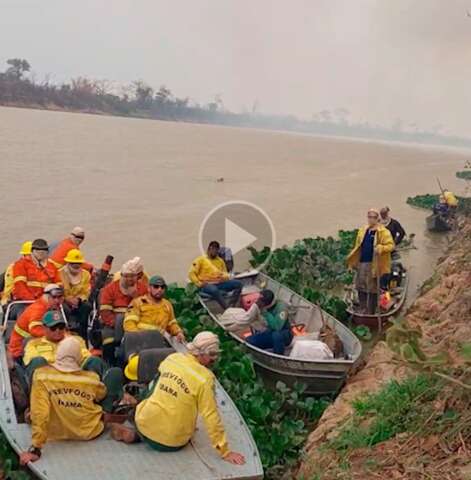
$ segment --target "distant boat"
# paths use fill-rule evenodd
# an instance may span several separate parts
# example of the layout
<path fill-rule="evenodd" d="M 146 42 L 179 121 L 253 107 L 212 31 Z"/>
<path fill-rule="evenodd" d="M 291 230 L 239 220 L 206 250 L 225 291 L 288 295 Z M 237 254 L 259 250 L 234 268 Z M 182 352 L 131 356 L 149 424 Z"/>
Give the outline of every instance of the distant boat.
<path fill-rule="evenodd" d="M 306 394 L 315 395 L 327 395 L 336 393 L 343 385 L 349 372 L 359 360 L 362 350 L 361 342 L 346 326 L 316 305 L 310 302 L 284 285 L 264 274 L 254 270 L 235 277 L 242 280 L 244 287 L 241 295 L 257 292 L 263 289 L 269 289 L 273 291 L 276 299 L 285 303 L 288 307 L 292 326 L 304 326 L 306 333 L 320 332 L 325 324 L 332 328 L 342 341 L 344 352 L 344 357 L 326 360 L 301 360 L 289 357 L 289 347 L 286 351 L 287 355 L 278 355 L 269 350 L 263 350 L 247 343 L 244 336 L 231 332 L 227 333 L 245 348 L 251 356 L 257 369 L 261 374 L 266 382 L 274 385 L 278 380 L 291 387 L 297 382 L 307 384 Z M 215 323 L 225 330 L 225 326 L 219 321 L 223 309 L 213 300 L 204 296 L 200 296 L 200 302 Z"/>
<path fill-rule="evenodd" d="M 434 232 L 446 232 L 452 230 L 452 220 L 448 217 L 438 214 L 434 213 L 427 217 L 426 218 L 426 225 L 428 230 Z"/>
<path fill-rule="evenodd" d="M 216 383 L 216 399 L 230 445 L 234 450 L 242 453 L 246 459 L 246 464 L 242 466 L 233 465 L 221 459 L 212 446 L 202 422 L 198 418 L 198 428 L 190 443 L 180 451 L 167 453 L 154 451 L 143 443 L 128 445 L 113 440 L 107 430 L 95 440 L 87 441 L 68 441 L 48 442 L 44 448 L 42 457 L 36 462 L 27 465 L 40 480 L 49 480 L 109 478 L 115 480 L 167 480 L 171 479 L 186 480 L 226 480 L 257 480 L 263 478 L 263 471 L 257 447 L 245 422 L 231 399 L 219 383 Z M 12 448 L 18 453 L 27 450 L 31 444 L 31 429 L 29 425 L 18 420 L 15 410 L 6 353 L 5 331 L 11 331 L 12 321 L 8 322 L 8 311 L 2 323 L 0 346 L 0 426 Z M 171 346 L 178 350 L 185 348 L 169 339 Z"/>

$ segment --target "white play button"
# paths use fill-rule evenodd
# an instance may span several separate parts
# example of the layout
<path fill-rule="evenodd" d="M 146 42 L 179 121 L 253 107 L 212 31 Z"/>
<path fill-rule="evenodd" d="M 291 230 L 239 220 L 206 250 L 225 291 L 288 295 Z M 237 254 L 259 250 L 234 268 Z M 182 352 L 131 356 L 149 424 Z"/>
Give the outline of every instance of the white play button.
<path fill-rule="evenodd" d="M 217 241 L 221 246 L 232 251 L 236 271 L 241 271 L 251 267 L 260 268 L 268 261 L 269 255 L 261 255 L 258 263 L 254 266 L 252 255 L 248 248 L 252 247 L 258 251 L 268 247 L 270 252 L 276 248 L 276 241 L 274 227 L 268 215 L 259 207 L 251 203 L 239 200 L 222 203 L 211 210 L 206 216 L 201 225 L 199 235 L 199 246 L 202 253 L 206 253 L 210 241 Z"/>
<path fill-rule="evenodd" d="M 238 226 L 237 224 L 226 218 L 225 221 L 225 246 L 231 248 L 233 255 L 235 255 L 250 245 L 258 239 L 246 230 Z"/>

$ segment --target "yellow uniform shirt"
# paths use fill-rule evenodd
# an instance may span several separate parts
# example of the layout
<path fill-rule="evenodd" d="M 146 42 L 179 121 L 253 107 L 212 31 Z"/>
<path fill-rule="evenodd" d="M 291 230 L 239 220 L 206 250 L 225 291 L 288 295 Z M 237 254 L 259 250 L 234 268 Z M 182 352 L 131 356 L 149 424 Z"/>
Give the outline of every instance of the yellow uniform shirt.
<path fill-rule="evenodd" d="M 96 403 L 102 400 L 106 394 L 106 388 L 95 372 L 81 371 L 70 373 L 63 373 L 50 366 L 45 366 L 37 369 L 33 376 L 31 395 L 32 445 L 37 448 L 42 448 L 47 441 L 60 440 L 90 440 L 98 436 L 104 429 L 102 418 L 103 411 L 101 406 Z"/>
<path fill-rule="evenodd" d="M 58 343 L 50 341 L 45 337 L 40 337 L 38 338 L 32 338 L 27 342 L 24 353 L 23 361 L 25 365 L 29 364 L 33 358 L 42 357 L 49 363 L 55 362 Z M 80 343 L 82 355 L 81 364 L 91 356 L 90 350 L 89 352 L 84 341 L 81 337 L 74 335 L 74 338 Z"/>
<path fill-rule="evenodd" d="M 449 207 L 457 207 L 458 205 L 458 201 L 456 197 L 453 193 L 449 191 L 445 191 L 443 194 L 445 198 L 446 202 Z"/>
<path fill-rule="evenodd" d="M 217 283 L 229 279 L 229 275 L 224 260 L 219 256 L 213 259 L 208 257 L 207 255 L 203 255 L 198 257 L 193 261 L 192 266 L 189 272 L 189 277 L 192 283 L 200 287 L 205 283 Z"/>
<path fill-rule="evenodd" d="M 5 272 L 4 281 L 4 289 L 2 293 L 1 300 L 1 305 L 7 305 L 12 298 L 12 294 L 14 285 L 13 268 L 14 264 L 12 262 L 7 268 Z"/>
<path fill-rule="evenodd" d="M 148 294 L 139 297 L 133 300 L 125 317 L 123 325 L 125 332 L 132 332 L 146 330 L 157 330 L 166 331 L 171 335 L 176 335 L 182 331 L 175 318 L 173 307 L 170 301 L 163 299 L 157 302 Z"/>
<path fill-rule="evenodd" d="M 167 446 L 174 447 L 184 446 L 191 438 L 195 430 L 198 415 L 202 416 L 212 444 L 221 456 L 226 456 L 229 450 L 225 432 L 217 407 L 215 396 L 215 377 L 207 368 L 201 365 L 193 355 L 189 354 L 175 353 L 166 358 L 159 367 L 160 377 L 151 395 L 137 406 L 135 418 L 137 428 L 139 432 L 149 439 Z"/>
<path fill-rule="evenodd" d="M 66 299 L 72 297 L 76 297 L 81 299 L 85 301 L 89 299 L 91 288 L 91 275 L 87 270 L 81 269 L 81 278 L 79 283 L 75 285 L 71 284 L 68 277 L 64 271 L 64 266 L 60 271 L 62 281 L 64 288 L 64 295 Z"/>

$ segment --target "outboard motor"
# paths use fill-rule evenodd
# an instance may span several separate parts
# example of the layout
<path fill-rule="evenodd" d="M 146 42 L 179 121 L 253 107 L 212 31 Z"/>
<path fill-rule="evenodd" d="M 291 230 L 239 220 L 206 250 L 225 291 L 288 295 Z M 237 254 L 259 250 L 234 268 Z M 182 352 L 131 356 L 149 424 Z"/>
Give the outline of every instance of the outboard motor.
<path fill-rule="evenodd" d="M 390 283 L 390 288 L 393 289 L 401 286 L 405 270 L 405 269 L 401 262 L 393 262 L 391 268 L 390 280 L 389 285 Z"/>

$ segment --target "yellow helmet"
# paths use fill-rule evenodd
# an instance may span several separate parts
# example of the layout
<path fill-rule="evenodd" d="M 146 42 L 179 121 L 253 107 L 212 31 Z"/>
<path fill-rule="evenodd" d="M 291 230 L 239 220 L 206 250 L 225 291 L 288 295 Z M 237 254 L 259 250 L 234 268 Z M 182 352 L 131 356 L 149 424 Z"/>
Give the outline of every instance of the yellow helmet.
<path fill-rule="evenodd" d="M 129 380 L 136 381 L 138 380 L 138 371 L 139 359 L 139 355 L 135 354 L 131 355 L 126 366 L 124 370 L 125 375 Z"/>
<path fill-rule="evenodd" d="M 21 249 L 19 253 L 22 255 L 30 255 L 32 251 L 32 241 L 27 241 L 22 244 Z"/>
<path fill-rule="evenodd" d="M 67 254 L 64 260 L 65 262 L 70 263 L 83 263 L 85 262 L 84 257 L 80 250 L 76 249 L 71 249 Z"/>

